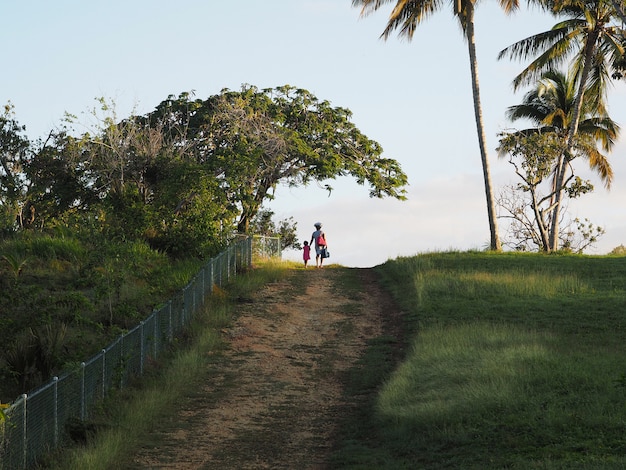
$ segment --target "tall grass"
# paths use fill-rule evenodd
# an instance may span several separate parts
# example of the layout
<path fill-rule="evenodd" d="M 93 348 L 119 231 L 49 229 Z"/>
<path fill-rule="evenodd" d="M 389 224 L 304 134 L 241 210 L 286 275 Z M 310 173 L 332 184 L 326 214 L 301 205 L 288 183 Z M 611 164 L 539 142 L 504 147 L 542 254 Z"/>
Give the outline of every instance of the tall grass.
<path fill-rule="evenodd" d="M 626 321 L 626 258 L 472 253 L 435 253 L 391 261 L 378 268 L 383 279 L 407 313 L 411 339 L 407 356 L 381 389 L 374 411 L 375 450 L 387 462 L 379 468 L 408 468 L 519 469 L 626 468 Z"/>
<path fill-rule="evenodd" d="M 84 247 L 78 240 L 71 238 L 56 238 L 45 235 L 37 235 L 15 239 L 3 240 L 0 244 L 0 253 L 6 252 L 10 253 L 14 252 L 27 253 L 32 257 L 46 260 L 59 259 L 67 261 L 74 261 L 84 256 L 85 251 Z"/>

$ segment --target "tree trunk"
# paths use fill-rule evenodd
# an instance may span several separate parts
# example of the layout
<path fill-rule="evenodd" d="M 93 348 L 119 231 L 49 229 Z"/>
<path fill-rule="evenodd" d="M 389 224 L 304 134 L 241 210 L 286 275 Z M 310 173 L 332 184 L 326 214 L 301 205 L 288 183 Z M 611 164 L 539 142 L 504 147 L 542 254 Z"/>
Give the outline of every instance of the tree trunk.
<path fill-rule="evenodd" d="M 237 229 L 238 233 L 243 234 L 249 234 L 251 221 L 254 219 L 259 210 L 261 203 L 257 201 L 258 193 L 255 198 L 251 201 L 246 202 L 242 202 L 242 209 L 241 214 L 239 220 L 237 224 Z M 261 202 L 263 199 L 261 197 Z"/>
<path fill-rule="evenodd" d="M 466 30 L 470 62 L 474 108 L 482 165 L 486 197 L 489 224 L 491 240 L 490 241 L 490 250 L 501 251 L 501 244 L 498 232 L 497 218 L 488 157 L 486 144 L 486 140 L 480 98 L 478 72 L 478 67 L 476 53 L 474 26 L 474 7 L 472 2 L 467 2 L 467 26 Z"/>
<path fill-rule="evenodd" d="M 237 228 L 237 232 L 240 234 L 247 234 L 249 230 L 249 228 L 250 218 L 244 213 L 242 213 L 238 222 Z"/>
<path fill-rule="evenodd" d="M 538 229 L 541 242 L 541 250 L 545 252 L 550 252 L 549 237 L 549 231 L 547 228 L 546 223 L 544 219 L 544 213 L 540 209 L 535 188 L 531 188 L 532 204 L 532 208 Z"/>
<path fill-rule="evenodd" d="M 577 133 L 578 129 L 586 84 L 592 64 L 592 59 L 598 37 L 598 31 L 594 30 L 587 37 L 585 45 L 585 61 L 581 75 L 573 113 L 568 131 L 567 145 L 567 149 L 563 155 L 559 159 L 556 176 L 555 187 L 555 205 L 553 210 L 551 231 L 550 232 L 550 241 L 551 251 L 557 251 L 559 248 L 559 223 L 563 194 L 563 184 L 568 165 L 571 160 L 574 156 L 574 140 Z"/>
<path fill-rule="evenodd" d="M 5 157 L 0 153 L 0 163 L 6 175 L 8 192 L 10 193 L 10 197 L 14 197 L 16 189 L 15 179 L 7 161 Z"/>

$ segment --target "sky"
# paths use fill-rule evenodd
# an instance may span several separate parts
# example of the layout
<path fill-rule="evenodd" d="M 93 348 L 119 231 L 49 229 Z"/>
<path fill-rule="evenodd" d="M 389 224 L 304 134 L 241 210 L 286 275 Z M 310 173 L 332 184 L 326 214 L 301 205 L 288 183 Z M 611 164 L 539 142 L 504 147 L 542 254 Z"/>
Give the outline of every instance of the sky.
<path fill-rule="evenodd" d="M 407 201 L 370 199 L 368 188 L 347 177 L 330 182 L 334 189 L 330 196 L 318 183 L 298 188 L 277 187 L 275 199 L 264 206 L 274 212 L 276 221 L 293 217 L 301 241 L 310 240 L 314 222 L 322 222 L 331 254 L 330 262 L 352 267 L 373 267 L 396 257 L 436 251 L 484 249 L 490 244 L 483 178 L 473 110 L 467 47 L 449 5 L 419 26 L 411 42 L 394 35 L 385 41 L 380 38 L 391 8 L 362 17 L 350 0 L 275 0 L 269 1 L 165 0 L 27 0 L 0 4 L 3 71 L 0 75 L 0 104 L 13 103 L 17 122 L 26 126 L 26 135 L 34 141 L 60 125 L 66 111 L 85 123 L 99 96 L 115 102 L 118 117 L 148 113 L 169 96 L 194 91 L 196 98 L 206 99 L 226 88 L 237 91 L 244 83 L 266 89 L 288 84 L 311 91 L 317 98 L 352 111 L 352 121 L 366 136 L 382 144 L 384 157 L 398 160 L 409 179 Z M 527 89 L 513 92 L 511 82 L 525 64 L 496 58 L 499 51 L 519 40 L 551 28 L 556 19 L 525 6 L 508 17 L 491 0 L 479 3 L 476 13 L 476 41 L 483 112 L 494 190 L 518 182 L 510 164 L 496 155 L 498 133 L 514 127 L 505 117 L 506 107 L 520 103 Z M 609 192 L 581 161 L 575 164 L 576 172 L 594 182 L 595 192 L 569 204 L 570 214 L 603 227 L 606 232 L 588 254 L 603 254 L 626 242 L 626 130 L 610 156 L 615 178 Z M 626 128 L 626 83 L 616 83 L 609 95 L 609 113 L 614 120 Z M 283 258 L 301 260 L 301 252 L 286 250 Z M 504 235 L 506 225 L 501 221 L 500 233 Z"/>

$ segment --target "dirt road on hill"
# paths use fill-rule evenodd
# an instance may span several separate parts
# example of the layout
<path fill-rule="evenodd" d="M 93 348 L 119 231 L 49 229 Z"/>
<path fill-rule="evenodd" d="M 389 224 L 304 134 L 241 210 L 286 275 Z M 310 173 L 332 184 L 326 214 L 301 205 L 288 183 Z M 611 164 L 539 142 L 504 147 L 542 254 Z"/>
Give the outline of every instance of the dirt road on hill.
<path fill-rule="evenodd" d="M 327 469 L 339 422 L 350 408 L 342 393 L 345 373 L 365 351 L 368 340 L 384 334 L 395 334 L 400 315 L 388 295 L 379 286 L 373 269 L 326 268 L 293 269 L 285 280 L 264 287 L 254 298 L 241 303 L 233 325 L 222 333 L 230 346 L 216 366 L 212 364 L 203 387 L 193 396 L 186 397 L 174 420 L 165 422 L 152 436 L 154 444 L 141 449 L 133 458 L 132 469 Z"/>

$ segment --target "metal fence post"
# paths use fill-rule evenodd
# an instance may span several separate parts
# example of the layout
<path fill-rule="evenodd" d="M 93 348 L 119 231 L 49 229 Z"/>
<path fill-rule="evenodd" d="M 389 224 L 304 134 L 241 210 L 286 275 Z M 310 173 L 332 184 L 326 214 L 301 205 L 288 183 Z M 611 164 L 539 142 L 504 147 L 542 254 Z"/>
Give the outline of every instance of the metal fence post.
<path fill-rule="evenodd" d="M 23 461 L 22 468 L 27 468 L 28 444 L 27 416 L 27 402 L 28 398 L 27 394 L 22 394 L 23 406 Z"/>
<path fill-rule="evenodd" d="M 181 327 L 185 327 L 185 313 L 187 305 L 186 304 L 186 292 L 187 286 L 183 289 L 182 293 L 182 297 L 180 319 L 180 323 Z"/>
<path fill-rule="evenodd" d="M 195 279 L 194 279 L 192 291 L 192 314 L 195 314 L 197 306 L 196 297 L 196 288 L 197 283 Z"/>
<path fill-rule="evenodd" d="M 81 362 L 81 400 L 80 413 L 81 421 L 85 421 L 86 407 L 86 401 L 85 378 L 85 372 L 86 366 L 85 362 Z"/>
<path fill-rule="evenodd" d="M 124 376 L 125 374 L 123 373 L 125 368 L 123 364 L 124 364 L 124 335 L 122 334 L 119 338 L 120 346 L 120 350 L 119 357 L 120 355 L 119 363 L 114 367 L 119 368 L 119 382 L 118 386 L 120 390 L 123 388 Z"/>
<path fill-rule="evenodd" d="M 226 251 L 226 262 L 227 266 L 226 277 L 228 283 L 230 281 L 231 273 L 231 247 L 229 246 Z"/>
<path fill-rule="evenodd" d="M 201 304 L 204 305 L 206 293 L 205 280 L 205 267 L 203 267 L 203 269 L 201 271 L 201 290 L 202 294 L 201 299 Z"/>
<path fill-rule="evenodd" d="M 139 369 L 141 377 L 143 375 L 144 367 L 145 354 L 144 349 L 144 326 L 145 322 L 142 320 L 140 323 L 140 365 Z"/>
<path fill-rule="evenodd" d="M 172 341 L 173 337 L 173 333 L 172 316 L 172 302 L 170 299 L 169 304 L 169 309 L 168 307 L 169 316 L 169 326 L 168 335 L 169 341 Z"/>
<path fill-rule="evenodd" d="M 58 379 L 56 375 L 53 379 L 53 399 L 54 403 L 53 414 L 54 439 L 54 444 L 55 448 L 58 447 L 59 435 L 58 410 Z"/>
<path fill-rule="evenodd" d="M 101 351 L 102 355 L 102 396 L 103 398 L 106 394 L 106 349 L 102 349 Z"/>
<path fill-rule="evenodd" d="M 158 309 L 154 314 L 155 318 L 153 322 L 154 326 L 153 327 L 153 338 L 152 342 L 153 356 L 155 359 L 157 356 L 157 350 L 159 338 L 158 335 L 158 331 L 159 333 L 158 327 L 161 316 L 162 309 Z"/>

